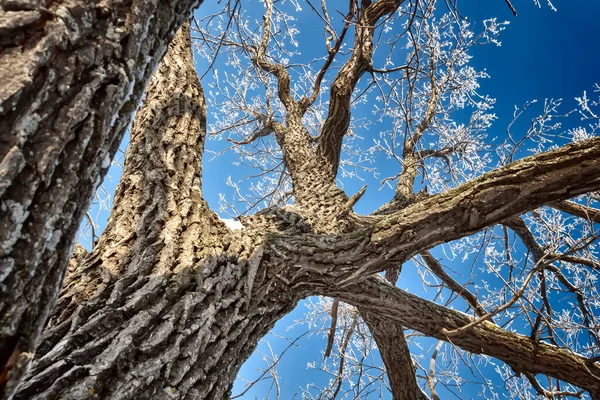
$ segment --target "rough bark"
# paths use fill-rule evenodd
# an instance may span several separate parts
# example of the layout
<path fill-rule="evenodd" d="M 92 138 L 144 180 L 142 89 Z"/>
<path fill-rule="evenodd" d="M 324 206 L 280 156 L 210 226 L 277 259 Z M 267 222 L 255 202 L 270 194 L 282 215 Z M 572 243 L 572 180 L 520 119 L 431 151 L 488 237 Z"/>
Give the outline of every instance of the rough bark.
<path fill-rule="evenodd" d="M 471 322 L 470 317 L 426 301 L 370 279 L 358 284 L 354 283 L 373 273 L 385 269 L 397 254 L 407 256 L 439 241 L 460 237 L 504 217 L 534 208 L 547 199 L 542 191 L 544 186 L 550 199 L 562 199 L 598 184 L 596 164 L 590 161 L 598 151 L 597 139 L 568 146 L 550 154 L 534 156 L 486 175 L 460 189 L 426 199 L 398 213 L 373 220 L 373 226 L 344 234 L 315 234 L 294 208 L 261 212 L 236 234 L 229 233 L 208 209 L 200 194 L 200 171 L 201 133 L 194 137 L 194 122 L 203 120 L 187 102 L 194 91 L 188 87 L 175 91 L 175 77 L 183 76 L 166 57 L 134 128 L 126 168 L 106 233 L 64 289 L 40 347 L 40 356 L 18 397 L 69 395 L 76 398 L 93 392 L 104 398 L 160 396 L 214 398 L 226 394 L 237 370 L 260 336 L 302 296 L 313 294 L 331 295 L 400 325 L 446 341 L 444 329 L 451 330 Z M 467 350 L 500 358 L 518 370 L 545 373 L 592 391 L 597 391 L 596 365 L 566 351 L 503 330 L 485 322 L 462 336 L 452 337 L 452 343 Z M 180 365 L 186 379 L 171 372 Z M 403 236 L 407 226 L 418 235 Z M 580 171 L 588 171 L 585 181 L 578 177 Z M 506 205 L 506 193 L 510 193 L 513 204 Z M 384 347 L 382 353 L 391 354 L 393 349 Z M 316 217 L 324 210 L 313 209 Z M 386 330 L 377 335 L 392 336 Z M 482 216 L 473 222 L 471 215 Z M 397 248 L 409 249 L 398 254 Z"/>
<path fill-rule="evenodd" d="M 49 310 L 54 302 L 69 259 L 75 234 L 95 189 L 106 172 L 149 78 L 165 51 L 169 41 L 200 0 L 172 0 L 156 2 L 143 0 L 90 1 L 86 0 L 36 1 L 4 1 L 0 5 L 0 125 L 0 284 L 0 370 L 9 380 L 1 384 L 13 388 L 33 355 L 35 343 Z M 7 368 L 7 360 L 17 360 Z"/>
<path fill-rule="evenodd" d="M 551 201 L 567 199 L 583 193 L 598 190 L 600 183 L 600 137 L 567 145 L 557 150 L 528 157 L 483 175 L 450 191 L 429 197 L 390 215 L 356 218 L 364 227 L 342 235 L 326 236 L 307 233 L 273 237 L 272 246 L 279 252 L 284 252 L 296 263 L 289 275 L 290 283 L 301 288 L 306 281 L 341 287 L 387 269 L 391 265 L 401 264 L 425 249 L 472 234 L 482 229 L 539 207 Z"/>
<path fill-rule="evenodd" d="M 325 293 L 369 312 L 375 313 L 389 324 L 394 320 L 400 326 L 416 330 L 428 336 L 449 342 L 475 354 L 484 354 L 500 359 L 512 367 L 516 373 L 529 372 L 533 374 L 546 374 L 582 388 L 597 396 L 600 395 L 600 363 L 591 361 L 582 356 L 567 349 L 563 349 L 532 338 L 505 330 L 487 321 L 474 326 L 465 332 L 455 336 L 448 337 L 444 332 L 453 330 L 472 322 L 472 317 L 457 311 L 449 309 L 406 292 L 385 282 L 378 277 L 373 277 L 360 284 L 348 286 L 343 290 L 324 288 Z"/>
<path fill-rule="evenodd" d="M 291 97 L 289 77 L 285 69 L 266 61 L 264 46 L 255 49 L 254 62 L 278 79 L 279 95 L 287 111 L 284 122 L 271 122 L 294 185 L 295 204 L 287 208 L 265 210 L 243 221 L 244 229 L 231 233 L 207 207 L 201 192 L 201 160 L 205 123 L 204 101 L 190 52 L 189 33 L 185 29 L 177 37 L 149 87 L 148 96 L 134 126 L 124 172 L 107 229 L 94 249 L 83 261 L 76 258 L 42 338 L 33 368 L 16 398 L 226 398 L 238 368 L 269 328 L 296 304 L 299 298 L 312 294 L 330 295 L 360 308 L 369 319 L 386 364 L 403 366 L 392 378 L 395 392 L 418 396 L 410 356 L 400 334 L 404 326 L 443 340 L 450 340 L 445 333 L 468 324 L 472 318 L 404 292 L 371 276 L 436 245 L 470 234 L 551 201 L 564 200 L 581 193 L 600 189 L 600 138 L 592 139 L 518 161 L 449 192 L 419 200 L 387 216 L 357 217 L 351 210 L 359 195 L 349 197 L 335 185 L 335 159 L 328 155 L 332 148 L 339 157 L 336 144 L 324 152 L 312 146 L 311 139 L 301 121 L 303 106 Z M 565 350 L 483 323 L 451 338 L 452 343 L 472 352 L 489 354 L 510 364 L 517 371 L 549 374 L 597 394 L 599 366 Z M 369 4 L 366 15 L 376 21 L 394 8 L 398 1 L 382 1 Z M 92 103 L 90 121 L 95 121 L 101 103 Z M 344 132 L 334 129 L 334 139 L 340 143 Z M 77 173 L 88 171 L 84 166 Z"/>
<path fill-rule="evenodd" d="M 239 367 L 260 339 L 295 304 L 291 294 L 281 292 L 265 281 L 259 235 L 247 235 L 243 241 L 231 233 L 208 208 L 201 194 L 201 159 L 205 130 L 205 104 L 193 63 L 188 26 L 177 35 L 149 86 L 147 98 L 133 128 L 123 176 L 118 188 L 110 221 L 97 246 L 72 275 L 62 290 L 40 344 L 37 358 L 30 373 L 16 395 L 16 399 L 47 398 L 83 399 L 91 397 L 117 399 L 144 398 L 194 398 L 221 399 L 226 396 Z"/>
<path fill-rule="evenodd" d="M 284 66 L 270 62 L 266 56 L 266 51 L 271 35 L 270 27 L 273 4 L 271 0 L 265 2 L 266 11 L 264 17 L 264 30 L 260 45 L 254 52 L 254 56 L 252 60 L 256 66 L 271 74 L 277 79 L 278 89 L 278 96 L 285 107 L 286 113 L 284 122 L 273 121 L 269 124 L 283 152 L 285 165 L 292 178 L 295 203 L 294 211 L 311 226 L 311 230 L 320 233 L 337 233 L 350 229 L 349 224 L 342 219 L 338 218 L 341 214 L 348 214 L 349 209 L 346 205 L 349 199 L 344 192 L 337 187 L 335 180 L 337 166 L 330 164 L 329 160 L 316 152 L 312 145 L 312 139 L 308 131 L 302 123 L 302 117 L 307 108 L 303 104 L 306 100 L 296 101 L 291 93 L 290 80 L 289 74 Z"/>
<path fill-rule="evenodd" d="M 362 312 L 361 315 L 367 324 L 375 340 L 385 366 L 392 393 L 394 399 L 419 400 L 428 400 L 428 398 L 418 385 L 415 373 L 415 368 L 408 345 L 405 339 L 403 328 L 398 324 L 390 324 L 388 320 L 384 318 L 380 318 L 377 313 L 369 312 Z"/>
<path fill-rule="evenodd" d="M 334 177 L 337 173 L 343 139 L 347 132 L 351 119 L 350 104 L 353 91 L 361 77 L 372 65 L 373 45 L 373 38 L 375 27 L 380 19 L 395 12 L 405 0 L 383 0 L 374 2 L 362 7 L 358 12 L 359 16 L 356 22 L 354 44 L 351 55 L 339 72 L 331 85 L 329 111 L 321 132 L 318 148 L 318 154 L 326 159 L 331 172 Z M 351 8 L 358 3 L 350 2 Z"/>

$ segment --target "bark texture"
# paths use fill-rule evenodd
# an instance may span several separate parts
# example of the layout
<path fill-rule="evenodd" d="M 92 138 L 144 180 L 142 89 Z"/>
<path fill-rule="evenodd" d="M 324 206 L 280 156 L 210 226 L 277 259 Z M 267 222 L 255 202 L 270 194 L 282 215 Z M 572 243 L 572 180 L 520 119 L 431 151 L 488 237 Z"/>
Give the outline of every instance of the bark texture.
<path fill-rule="evenodd" d="M 415 373 L 415 368 L 404 333 L 403 327 L 398 324 L 390 324 L 388 319 L 379 317 L 377 313 L 369 312 L 363 312 L 361 315 L 367 324 L 372 333 L 386 368 L 386 373 L 390 382 L 391 391 L 394 399 L 419 400 L 427 400 L 428 398 L 418 385 Z"/>
<path fill-rule="evenodd" d="M 33 355 L 36 340 L 57 294 L 71 253 L 74 236 L 94 192 L 107 170 L 150 76 L 158 64 L 176 30 L 200 0 L 173 0 L 163 1 L 129 0 L 105 1 L 69 0 L 44 1 L 4 0 L 0 5 L 0 146 L 0 349 L 1 392 L 7 384 L 4 397 L 11 392 Z"/>
<path fill-rule="evenodd" d="M 373 3 L 369 2 L 359 11 L 354 9 L 358 4 L 350 1 L 351 14 L 360 13 L 355 28 L 354 46 L 349 59 L 340 70 L 331 86 L 330 100 L 328 116 L 324 124 L 320 137 L 317 153 L 325 158 L 334 177 L 337 173 L 343 139 L 349 127 L 351 118 L 350 103 L 353 91 L 361 77 L 372 66 L 373 44 L 373 37 L 377 23 L 384 17 L 394 13 L 405 0 L 381 0 Z"/>
<path fill-rule="evenodd" d="M 336 185 L 335 177 L 348 114 L 343 111 L 351 91 L 334 92 L 322 142 L 316 147 L 301 119 L 311 99 L 293 99 L 288 72 L 266 56 L 272 2 L 265 1 L 265 31 L 261 45 L 249 48 L 255 64 L 277 78 L 279 96 L 288 114 L 264 127 L 275 135 L 293 182 L 295 203 L 291 206 L 264 210 L 243 220 L 244 229 L 232 232 L 211 212 L 201 194 L 201 164 L 206 120 L 205 104 L 190 50 L 189 28 L 185 26 L 176 37 L 148 89 L 147 97 L 133 128 L 124 171 L 107 228 L 90 255 L 77 252 L 41 340 L 32 369 L 15 398 L 116 399 L 226 399 L 238 369 L 263 335 L 303 297 L 310 295 L 328 295 L 358 307 L 371 328 L 384 359 L 396 398 L 424 398 L 417 385 L 412 361 L 401 332 L 406 328 L 452 343 L 468 351 L 498 357 L 519 372 L 546 374 L 573 384 L 597 396 L 600 391 L 600 364 L 564 349 L 505 330 L 487 321 L 454 335 L 448 334 L 473 322 L 472 317 L 411 295 L 372 275 L 400 265 L 435 245 L 465 236 L 551 202 L 561 202 L 579 194 L 600 189 L 600 137 L 576 143 L 554 151 L 529 157 L 484 175 L 453 190 L 434 196 L 412 196 L 416 169 L 406 168 L 394 203 L 380 215 L 365 217 L 351 212 L 362 191 L 350 198 Z M 352 87 L 366 68 L 361 57 L 370 58 L 371 25 L 395 10 L 401 1 L 382 0 L 372 3 L 365 1 L 361 14 L 370 24 L 356 28 L 357 39 L 364 47 L 352 54 L 340 80 Z M 94 150 L 87 160 L 100 171 L 105 138 L 92 127 Z M 105 112 L 102 101 L 81 106 L 90 113 L 74 130 L 98 123 L 96 114 Z M 78 164 L 71 176 L 94 177 L 88 165 Z M 439 264 L 432 265 L 448 286 L 459 289 Z M 70 200 L 75 211 L 64 211 L 67 218 L 85 210 L 76 197 Z M 123 108 L 111 129 L 123 129 L 128 112 Z M 177 10 L 163 10 L 171 27 Z M 5 358 L 13 365 L 19 364 L 20 351 Z M 94 186 L 77 180 L 80 195 Z M 64 228 L 57 244 L 69 241 Z M 471 298 L 472 307 L 483 314 L 484 310 Z M 154 17 L 146 28 L 161 26 Z M 164 2 L 157 9 L 174 6 L 175 2 Z M 18 249 L 19 240 L 6 243 Z M 154 32 L 147 37 L 167 37 Z M 159 45 L 146 38 L 141 43 Z M 86 148 L 72 154 L 88 154 Z M 34 154 L 45 155 L 43 147 Z M 8 321 L 20 321 L 13 315 Z"/>
<path fill-rule="evenodd" d="M 38 359 L 16 395 L 16 399 L 47 398 L 83 399 L 91 398 L 129 399 L 194 398 L 221 399 L 227 394 L 241 364 L 274 323 L 292 308 L 295 302 L 290 294 L 285 294 L 266 284 L 265 274 L 258 270 L 262 255 L 259 235 L 254 242 L 234 237 L 208 208 L 201 194 L 201 159 L 205 130 L 205 104 L 193 63 L 187 24 L 177 35 L 149 86 L 148 96 L 134 126 L 124 172 L 107 229 L 94 249 L 68 278 L 54 309 L 38 350 Z"/>
<path fill-rule="evenodd" d="M 600 363 L 592 361 L 578 354 L 523 335 L 507 331 L 490 322 L 485 321 L 457 335 L 448 336 L 446 332 L 462 327 L 473 321 L 472 317 L 458 311 L 449 309 L 401 290 L 385 282 L 378 277 L 373 277 L 358 285 L 350 286 L 342 290 L 326 290 L 327 293 L 368 312 L 373 312 L 388 322 L 395 321 L 403 326 L 420 332 L 428 336 L 447 341 L 463 349 L 476 354 L 485 354 L 499 359 L 510 365 L 517 374 L 525 372 L 536 374 L 545 374 L 562 380 L 584 389 L 596 396 L 600 395 Z"/>
<path fill-rule="evenodd" d="M 557 150 L 528 157 L 493 171 L 447 192 L 426 198 L 390 215 L 365 217 L 353 216 L 354 230 L 344 234 L 328 236 L 306 233 L 299 235 L 282 235 L 273 239 L 273 247 L 296 261 L 295 273 L 292 283 L 301 288 L 307 281 L 341 287 L 404 262 L 420 252 L 439 244 L 463 237 L 512 217 L 532 210 L 552 201 L 568 199 L 579 194 L 597 190 L 600 186 L 600 137 L 567 145 Z"/>

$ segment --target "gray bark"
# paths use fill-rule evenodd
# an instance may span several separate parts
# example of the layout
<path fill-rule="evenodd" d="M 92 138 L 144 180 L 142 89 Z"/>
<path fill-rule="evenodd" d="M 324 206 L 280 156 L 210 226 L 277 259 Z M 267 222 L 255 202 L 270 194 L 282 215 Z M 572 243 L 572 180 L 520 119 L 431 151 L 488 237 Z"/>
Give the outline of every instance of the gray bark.
<path fill-rule="evenodd" d="M 35 1 L 4 0 L 0 5 L 0 130 L 0 324 L 0 399 L 10 394 L 32 357 L 38 335 L 57 294 L 71 254 L 74 237 L 94 191 L 104 176 L 152 72 L 158 64 L 176 30 L 201 1 L 195 0 L 171 0 L 155 2 L 140 0 L 90 1 L 86 0 Z"/>
<path fill-rule="evenodd" d="M 287 70 L 266 60 L 264 47 L 254 49 L 254 63 L 276 77 L 287 116 L 269 126 L 283 151 L 285 163 L 293 181 L 295 204 L 286 208 L 265 210 L 244 220 L 244 229 L 231 233 L 208 208 L 201 191 L 201 161 L 205 129 L 205 104 L 190 52 L 189 32 L 185 29 L 178 35 L 150 85 L 147 98 L 136 119 L 124 171 L 108 226 L 91 254 L 77 253 L 42 338 L 32 369 L 16 398 L 226 398 L 240 365 L 253 350 L 259 338 L 301 298 L 313 294 L 329 295 L 356 306 L 366 315 L 385 360 L 391 372 L 395 393 L 411 393 L 420 398 L 406 344 L 400 340 L 403 327 L 443 340 L 450 340 L 446 333 L 471 323 L 471 317 L 413 296 L 372 276 L 401 263 L 437 244 L 465 236 L 545 204 L 600 189 L 600 137 L 514 162 L 446 193 L 420 199 L 411 195 L 401 208 L 396 203 L 383 215 L 364 217 L 351 212 L 357 196 L 349 197 L 335 184 L 335 166 L 343 130 L 331 130 L 334 140 L 315 149 L 301 121 L 305 103 L 292 98 Z M 600 390 L 600 366 L 572 352 L 507 331 L 487 321 L 451 338 L 452 343 L 472 352 L 489 354 L 508 363 L 517 371 L 543 373 L 581 387 L 596 396 Z M 384 0 L 368 4 L 364 14 L 375 21 L 395 9 L 399 2 Z M 104 111 L 102 102 L 87 103 L 88 119 L 72 129 L 82 129 Z M 92 176 L 83 164 L 72 175 L 83 192 L 89 189 L 81 179 Z M 102 142 L 86 160 L 101 171 Z M 131 110 L 121 108 L 117 125 L 123 128 Z M 60 243 L 70 243 L 66 228 L 51 226 L 62 234 Z M 78 197 L 71 200 L 78 213 L 85 211 Z M 408 189 L 415 175 L 408 171 L 405 180 Z M 328 116 L 334 121 L 350 117 L 343 114 Z M 7 321 L 21 321 L 14 316 L 7 316 Z M 64 216 L 77 215 L 66 209 Z M 99 132 L 96 141 L 106 139 Z"/>
<path fill-rule="evenodd" d="M 47 398 L 82 399 L 92 397 L 119 399 L 201 398 L 220 399 L 226 396 L 241 364 L 251 353 L 259 340 L 296 302 L 291 292 L 284 293 L 268 282 L 263 269 L 260 234 L 256 233 L 254 242 L 242 241 L 231 233 L 208 208 L 201 194 L 201 159 L 205 130 L 205 104 L 191 53 L 189 27 L 185 26 L 176 37 L 149 86 L 147 99 L 134 124 L 122 179 L 118 188 L 110 221 L 97 246 L 67 279 L 42 337 L 36 360 L 30 373 L 16 395 L 16 399 Z"/>
<path fill-rule="evenodd" d="M 600 392 L 600 363 L 591 361 L 578 354 L 530 337 L 507 331 L 490 322 L 485 321 L 459 334 L 448 337 L 445 332 L 457 329 L 473 321 L 472 317 L 458 311 L 449 309 L 401 290 L 375 276 L 358 285 L 351 285 L 342 290 L 329 289 L 323 290 L 329 295 L 334 296 L 367 312 L 373 312 L 390 324 L 394 321 L 402 326 L 418 331 L 428 336 L 449 342 L 463 349 L 476 354 L 485 354 L 499 359 L 511 366 L 516 373 L 545 374 L 582 388 L 597 396 Z"/>

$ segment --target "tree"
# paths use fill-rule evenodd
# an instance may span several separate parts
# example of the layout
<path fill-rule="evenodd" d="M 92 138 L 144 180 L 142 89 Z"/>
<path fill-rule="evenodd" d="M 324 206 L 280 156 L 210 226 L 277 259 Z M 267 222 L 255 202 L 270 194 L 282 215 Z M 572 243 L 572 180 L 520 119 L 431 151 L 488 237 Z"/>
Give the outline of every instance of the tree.
<path fill-rule="evenodd" d="M 2 136 L 0 143 L 0 261 L 0 391 L 6 395 L 12 392 L 32 359 L 37 338 L 56 297 L 70 257 L 76 232 L 96 188 L 104 176 L 142 95 L 148 79 L 163 55 L 172 36 L 199 1 L 184 0 L 155 2 L 143 1 L 93 1 L 81 0 L 46 1 L 3 1 L 0 10 L 2 21 L 0 44 L 0 129 Z"/>
<path fill-rule="evenodd" d="M 124 171 L 107 228 L 89 255 L 77 252 L 39 344 L 34 365 L 15 398 L 226 398 L 238 369 L 264 334 L 304 296 L 327 295 L 357 308 L 371 330 L 385 362 L 395 398 L 423 398 L 402 333 L 407 328 L 450 343 L 469 352 L 496 357 L 532 379 L 533 387 L 554 396 L 555 388 L 543 389 L 534 375 L 545 374 L 590 393 L 594 399 L 600 395 L 600 369 L 594 347 L 578 339 L 570 350 L 563 347 L 550 307 L 538 309 L 535 302 L 526 313 L 533 316 L 530 336 L 514 333 L 494 323 L 505 310 L 546 282 L 550 274 L 582 300 L 579 331 L 593 335 L 598 326 L 589 304 L 589 293 L 571 283 L 569 268 L 598 269 L 593 253 L 595 236 L 592 223 L 599 221 L 596 208 L 565 200 L 600 189 L 600 140 L 594 137 L 514 161 L 516 147 L 507 146 L 509 156 L 500 160 L 501 165 L 485 174 L 479 166 L 448 181 L 429 176 L 431 190 L 414 193 L 416 178 L 439 158 L 451 177 L 465 164 L 476 160 L 478 134 L 490 123 L 485 113 L 488 99 L 475 104 L 469 126 L 453 125 L 448 114 L 475 93 L 470 85 L 478 76 L 464 67 L 469 31 L 461 27 L 450 48 L 439 45 L 446 27 L 457 27 L 450 18 L 433 25 L 433 2 L 398 11 L 403 1 L 352 2 L 341 33 L 336 34 L 323 7 L 322 14 L 329 30 L 328 54 L 305 96 L 299 96 L 286 66 L 268 49 L 279 24 L 287 22 L 268 0 L 259 35 L 236 17 L 237 3 L 230 8 L 235 29 L 230 37 L 205 35 L 207 43 L 239 50 L 251 63 L 248 69 L 264 86 L 267 100 L 255 107 L 234 97 L 225 105 L 245 110 L 236 124 L 226 120 L 222 124 L 255 128 L 233 142 L 240 150 L 273 136 L 282 160 L 281 176 L 268 191 L 284 188 L 274 202 L 287 202 L 285 183 L 289 175 L 293 204 L 269 207 L 241 219 L 244 229 L 230 230 L 206 205 L 201 190 L 201 159 L 206 130 L 206 104 L 193 63 L 188 25 L 178 33 L 149 86 L 147 96 L 133 126 Z M 352 212 L 363 191 L 349 197 L 336 183 L 345 136 L 350 133 L 352 96 L 364 73 L 404 73 L 408 95 L 395 97 L 405 129 L 389 133 L 400 142 L 402 168 L 393 200 L 369 217 Z M 530 263 L 502 288 L 509 297 L 491 313 L 464 285 L 453 280 L 427 249 L 474 234 L 497 223 L 514 231 L 531 253 Z M 469 315 L 402 291 L 393 285 L 400 266 L 418 254 L 445 285 L 472 307 Z M 372 67 L 373 40 L 379 22 L 393 14 L 405 19 L 414 54 L 403 68 L 388 65 L 386 72 Z M 571 243 L 540 243 L 520 215 L 546 205 L 581 217 L 580 232 Z M 325 73 L 339 54 L 346 32 L 354 32 L 354 44 L 332 82 L 329 103 L 317 103 Z M 440 148 L 422 148 L 425 136 L 447 133 L 458 141 L 439 140 Z M 491 21 L 480 38 L 493 41 L 499 25 Z M 314 110 L 321 104 L 327 111 L 321 121 Z M 593 114 L 590 102 L 582 100 L 582 111 Z M 547 341 L 539 334 L 555 330 L 558 334 Z M 387 270 L 387 282 L 377 274 Z M 253 85 L 239 85 L 242 92 Z M 310 134 L 318 126 L 318 136 Z"/>

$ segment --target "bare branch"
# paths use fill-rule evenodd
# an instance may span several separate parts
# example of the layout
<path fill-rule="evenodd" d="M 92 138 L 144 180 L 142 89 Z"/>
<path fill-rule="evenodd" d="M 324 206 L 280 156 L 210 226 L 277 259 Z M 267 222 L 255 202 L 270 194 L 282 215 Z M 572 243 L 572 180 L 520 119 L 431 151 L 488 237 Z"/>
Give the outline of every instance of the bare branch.
<path fill-rule="evenodd" d="M 547 204 L 551 207 L 559 210 L 579 217 L 596 223 L 600 223 L 600 210 L 578 204 L 574 202 L 570 201 L 562 201 L 558 202 L 554 202 Z"/>
<path fill-rule="evenodd" d="M 328 14 L 327 14 L 324 0 L 322 0 L 322 6 L 326 20 L 326 28 L 330 33 L 330 37 L 327 42 L 328 56 L 325 62 L 319 71 L 316 77 L 312 93 L 309 97 L 303 97 L 300 101 L 300 109 L 302 114 L 304 114 L 308 108 L 314 103 L 318 96 L 323 78 L 337 55 L 343 42 L 348 29 L 350 26 L 355 12 L 354 1 L 350 1 L 350 9 L 344 20 L 345 20 L 344 26 L 339 36 L 336 40 L 335 44 L 331 49 L 329 42 L 335 33 L 330 26 L 330 20 Z"/>
<path fill-rule="evenodd" d="M 531 281 L 535 273 L 539 271 L 546 266 L 544 257 L 537 262 L 535 267 L 530 270 L 519 290 L 515 292 L 512 298 L 501 306 L 471 322 L 470 323 L 453 330 L 444 330 L 443 333 L 449 337 L 453 337 L 468 331 L 486 321 L 490 320 L 492 317 L 509 308 L 520 299 Z M 549 263 L 554 260 L 548 260 Z"/>
<path fill-rule="evenodd" d="M 288 111 L 291 112 L 295 110 L 297 106 L 297 102 L 293 99 L 290 88 L 290 77 L 286 69 L 281 65 L 267 61 L 266 56 L 267 49 L 271 35 L 271 18 L 273 10 L 273 4 L 272 0 L 265 0 L 264 4 L 266 9 L 263 20 L 264 20 L 264 27 L 262 39 L 257 49 L 253 49 L 254 55 L 252 61 L 260 68 L 276 77 L 278 82 L 278 96 Z"/>
<path fill-rule="evenodd" d="M 429 374 L 427 376 L 427 381 L 431 394 L 432 400 L 440 400 L 436 392 L 435 387 L 435 380 L 434 382 L 435 372 L 436 360 L 438 353 L 442 346 L 444 342 L 439 341 L 435 348 L 430 360 L 429 370 Z"/>
<path fill-rule="evenodd" d="M 330 356 L 333 345 L 334 338 L 337 324 L 337 317 L 339 304 L 339 300 L 334 299 L 331 310 L 331 324 L 328 336 L 327 346 L 325 351 L 324 358 L 326 358 Z"/>
<path fill-rule="evenodd" d="M 324 291 L 329 295 L 338 296 L 343 301 L 365 310 L 375 312 L 389 324 L 396 323 L 440 340 L 449 341 L 467 351 L 478 354 L 484 354 L 500 359 L 509 365 L 518 373 L 525 372 L 548 375 L 580 387 L 595 395 L 600 395 L 600 363 L 593 363 L 576 353 L 505 330 L 489 322 L 484 322 L 474 327 L 466 334 L 460 334 L 449 339 L 443 332 L 455 330 L 472 322 L 471 316 L 452 310 L 401 290 L 389 284 L 376 275 L 359 284 L 349 286 L 341 290 L 330 287 Z"/>
<path fill-rule="evenodd" d="M 328 161 L 335 177 L 338 167 L 342 142 L 350 123 L 350 102 L 353 91 L 361 76 L 367 71 L 371 64 L 373 45 L 373 37 L 375 26 L 381 17 L 393 13 L 405 0 L 381 0 L 371 4 L 362 11 L 355 27 L 355 42 L 351 56 L 338 73 L 331 86 L 330 93 L 330 101 L 328 115 L 322 130 L 318 148 L 318 154 L 323 155 Z"/>
<path fill-rule="evenodd" d="M 432 256 L 430 252 L 427 250 L 420 253 L 421 256 L 431 271 L 442 280 L 447 287 L 455 293 L 463 298 L 473 309 L 475 313 L 481 317 L 487 314 L 485 310 L 474 295 L 464 286 L 455 281 L 452 277 L 445 272 L 441 264 L 436 258 Z"/>
<path fill-rule="evenodd" d="M 506 3 L 510 9 L 514 16 L 517 16 L 517 12 L 513 5 L 512 6 L 511 0 L 505 0 Z"/>
<path fill-rule="evenodd" d="M 335 399 L 341 388 L 343 381 L 343 373 L 345 365 L 346 352 L 351 339 L 357 326 L 358 322 L 358 315 L 355 315 L 353 319 L 350 327 L 346 333 L 340 347 L 340 357 L 339 364 L 338 373 L 335 379 L 334 384 L 335 388 L 333 392 L 333 398 Z"/>
<path fill-rule="evenodd" d="M 271 374 L 274 380 L 277 380 L 277 375 L 273 373 L 273 371 L 277 365 L 282 359 L 286 352 L 291 348 L 295 346 L 297 342 L 309 333 L 308 330 L 297 337 L 288 344 L 279 354 L 275 359 L 275 361 L 264 370 L 255 380 L 248 384 L 244 390 L 238 394 L 232 396 L 231 399 L 236 399 L 241 397 L 245 395 L 250 389 L 264 378 L 267 374 L 267 373 Z"/>
<path fill-rule="evenodd" d="M 414 364 L 407 344 L 405 338 L 404 332 L 402 327 L 397 325 L 390 325 L 386 319 L 380 318 L 377 314 L 370 312 L 361 312 L 361 315 L 367 324 L 374 338 L 385 365 L 388 378 L 391 386 L 393 398 L 397 399 L 418 400 L 427 400 L 427 397 L 420 388 L 416 380 Z"/>

